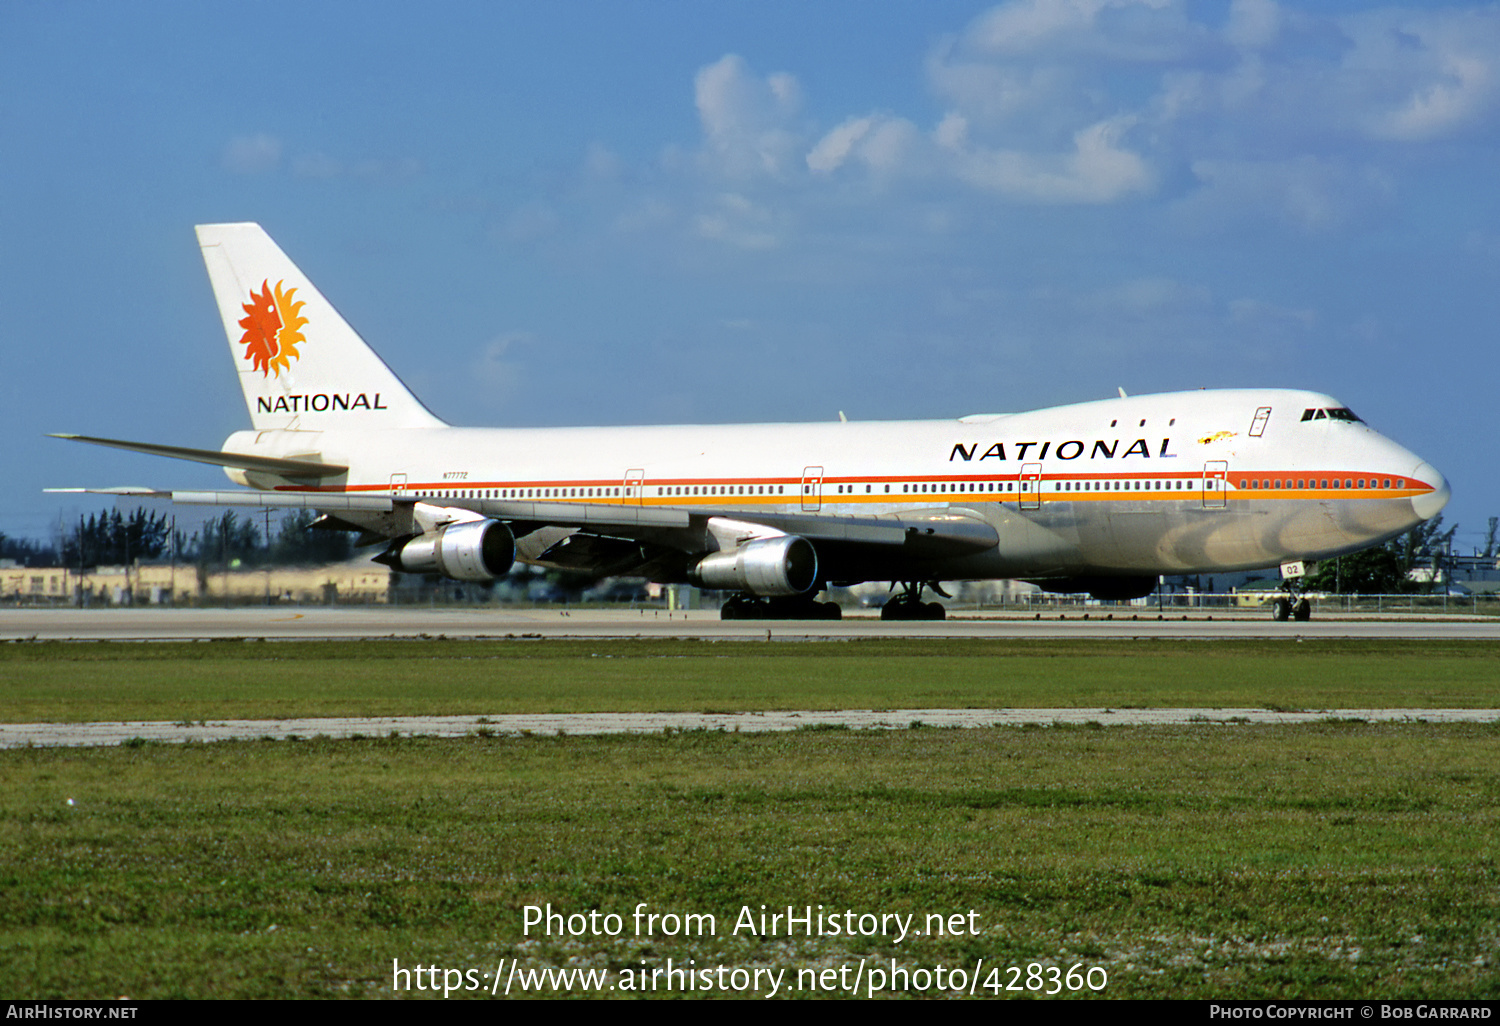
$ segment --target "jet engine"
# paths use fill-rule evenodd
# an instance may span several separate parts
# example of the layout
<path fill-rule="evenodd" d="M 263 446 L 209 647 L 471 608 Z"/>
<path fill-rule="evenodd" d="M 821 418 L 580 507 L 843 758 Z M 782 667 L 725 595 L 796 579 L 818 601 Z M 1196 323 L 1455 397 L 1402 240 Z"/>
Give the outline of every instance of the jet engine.
<path fill-rule="evenodd" d="M 799 595 L 810 591 L 817 580 L 817 557 L 812 544 L 802 537 L 781 535 L 749 541 L 733 549 L 717 552 L 702 559 L 690 573 L 690 579 L 703 588 L 746 592 L 763 597 Z"/>
<path fill-rule="evenodd" d="M 488 582 L 506 574 L 514 563 L 515 540 L 511 530 L 503 523 L 488 518 L 447 524 L 393 546 L 379 559 L 399 571 L 411 573 L 436 573 L 459 581 Z"/>

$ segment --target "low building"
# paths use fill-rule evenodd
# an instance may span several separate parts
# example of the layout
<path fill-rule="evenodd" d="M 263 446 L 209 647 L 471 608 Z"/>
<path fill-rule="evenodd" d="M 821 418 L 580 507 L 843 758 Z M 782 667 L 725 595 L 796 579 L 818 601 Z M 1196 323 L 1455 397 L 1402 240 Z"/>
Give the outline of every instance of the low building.
<path fill-rule="evenodd" d="M 0 598 L 10 604 L 200 605 L 274 603 L 300 604 L 349 603 L 387 603 L 390 598 L 392 571 L 361 558 L 346 563 L 315 567 L 274 567 L 202 572 L 193 564 L 163 564 L 97 567 L 84 569 L 15 567 L 0 569 Z"/>

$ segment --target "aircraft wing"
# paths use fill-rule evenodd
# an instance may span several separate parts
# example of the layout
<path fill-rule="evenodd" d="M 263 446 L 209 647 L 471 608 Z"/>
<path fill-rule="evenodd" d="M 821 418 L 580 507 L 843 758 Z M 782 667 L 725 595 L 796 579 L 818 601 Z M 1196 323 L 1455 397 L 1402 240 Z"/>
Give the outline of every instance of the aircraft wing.
<path fill-rule="evenodd" d="M 649 540 L 662 540 L 661 532 L 693 531 L 700 536 L 710 519 L 719 518 L 755 524 L 813 541 L 904 548 L 929 556 L 956 554 L 993 548 L 999 541 L 994 527 L 980 519 L 943 508 L 912 511 L 885 517 L 863 517 L 734 509 L 692 508 L 455 498 L 419 499 L 397 493 L 366 494 L 228 490 L 224 491 L 176 491 L 160 494 L 180 504 L 316 510 L 331 514 L 363 512 L 397 514 L 419 502 L 467 510 L 526 530 L 548 527 L 580 528 L 615 537 L 645 536 Z"/>
<path fill-rule="evenodd" d="M 363 530 L 362 543 L 403 538 L 425 530 L 417 508 L 453 510 L 506 523 L 517 537 L 517 554 L 528 562 L 583 571 L 602 576 L 680 566 L 685 558 L 717 550 L 715 535 L 725 525 L 749 525 L 809 540 L 823 553 L 848 557 L 893 555 L 925 561 L 992 549 L 999 541 L 995 528 L 979 518 L 949 509 L 913 510 L 886 516 L 850 516 L 727 508 L 637 506 L 621 504 L 544 502 L 449 497 L 422 499 L 397 492 L 379 493 L 232 490 L 160 491 L 135 487 L 56 490 L 167 499 L 177 504 L 318 511 L 330 519 L 328 525 Z"/>

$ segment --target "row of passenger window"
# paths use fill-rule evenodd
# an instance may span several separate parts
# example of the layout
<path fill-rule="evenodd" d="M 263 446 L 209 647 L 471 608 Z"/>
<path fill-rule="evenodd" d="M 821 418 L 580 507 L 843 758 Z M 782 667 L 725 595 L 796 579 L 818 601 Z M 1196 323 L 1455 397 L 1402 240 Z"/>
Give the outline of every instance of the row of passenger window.
<path fill-rule="evenodd" d="M 613 498 L 634 494 L 637 487 L 642 493 L 659 497 L 695 495 L 752 495 L 785 494 L 785 486 L 733 486 L 721 485 L 717 486 L 653 486 L 648 490 L 639 485 L 630 488 L 614 487 L 526 488 L 496 489 L 468 489 L 433 492 L 433 497 L 455 497 L 489 499 Z"/>
<path fill-rule="evenodd" d="M 570 498 L 594 498 L 617 497 L 622 496 L 622 489 L 618 487 L 576 488 L 561 488 L 467 489 L 443 491 L 432 493 L 434 497 L 449 497 L 491 499 Z"/>
<path fill-rule="evenodd" d="M 1064 492 L 1135 491 L 1190 491 L 1199 488 L 1199 479 L 1070 480 L 1021 481 L 1023 491 L 1046 489 Z M 438 497 L 460 497 L 490 499 L 617 498 L 635 490 L 615 487 L 532 488 L 451 490 L 434 493 Z M 1254 490 L 1320 488 L 1325 489 L 1385 488 L 1404 488 L 1404 479 L 1257 479 L 1240 479 L 1238 488 Z M 785 495 L 785 485 L 718 485 L 714 486 L 653 486 L 648 493 L 657 497 Z M 900 484 L 900 494 L 970 494 L 1015 493 L 1018 482 L 921 482 Z M 858 485 L 840 484 L 835 486 L 835 495 L 855 495 Z M 893 484 L 884 484 L 882 494 L 895 494 Z M 863 494 L 875 494 L 875 485 L 865 484 Z M 811 495 L 815 485 L 804 484 L 802 493 Z"/>
<path fill-rule="evenodd" d="M 970 493 L 992 493 L 1008 491 L 1015 492 L 1015 482 L 969 482 L 905 483 L 900 486 L 900 494 L 937 492 Z M 858 485 L 836 485 L 834 495 L 857 494 Z M 891 484 L 884 484 L 882 494 L 897 494 L 892 490 L 896 487 Z M 863 486 L 865 494 L 874 494 L 875 486 L 867 484 Z M 804 492 L 810 494 L 810 486 L 804 485 Z"/>
<path fill-rule="evenodd" d="M 785 486 L 777 485 L 743 486 L 671 486 L 657 487 L 656 492 L 657 496 L 718 495 L 774 495 L 785 494 Z"/>
<path fill-rule="evenodd" d="M 1042 490 L 1061 491 L 1109 491 L 1192 490 L 1198 486 L 1198 480 L 1132 480 L 1094 481 L 1042 479 L 1033 479 L 1019 481 L 1022 491 Z M 1002 482 L 913 483 L 900 485 L 902 494 L 921 493 L 1014 493 L 1017 489 L 1017 481 Z M 839 485 L 834 494 L 855 494 L 857 486 Z M 893 485 L 884 485 L 885 493 L 892 493 Z M 865 494 L 871 494 L 872 486 L 864 485 Z"/>
<path fill-rule="evenodd" d="M 431 493 L 433 497 L 496 499 L 617 498 L 634 492 L 618 487 L 571 487 L 560 488 L 465 489 L 447 490 Z M 1028 480 L 1021 482 L 1023 492 L 1046 483 L 1050 490 L 1072 491 L 1189 490 L 1197 486 L 1197 481 L 1045 481 Z M 656 497 L 785 495 L 785 485 L 719 486 L 654 486 L 642 492 Z M 991 482 L 922 482 L 900 484 L 900 494 L 976 494 L 1017 492 L 1017 481 Z M 856 494 L 857 485 L 835 485 L 835 495 Z M 895 494 L 893 484 L 883 484 L 881 494 Z M 875 485 L 863 485 L 864 494 L 875 494 Z M 816 486 L 805 483 L 802 493 L 810 495 Z"/>
<path fill-rule="evenodd" d="M 1330 489 L 1338 489 L 1393 488 L 1400 488 L 1404 488 L 1404 479 L 1376 479 L 1372 478 L 1344 479 L 1300 479 L 1249 479 L 1241 482 L 1240 487 L 1251 489 L 1305 489 L 1309 488 Z"/>

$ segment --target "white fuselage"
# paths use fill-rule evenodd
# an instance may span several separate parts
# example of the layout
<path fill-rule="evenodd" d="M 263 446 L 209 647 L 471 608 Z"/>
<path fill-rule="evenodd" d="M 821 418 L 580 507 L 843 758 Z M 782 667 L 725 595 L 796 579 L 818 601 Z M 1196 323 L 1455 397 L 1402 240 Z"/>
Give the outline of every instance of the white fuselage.
<path fill-rule="evenodd" d="M 1016 414 L 977 416 L 945 421 L 540 429 L 431 428 L 240 432 L 228 439 L 225 450 L 317 459 L 350 467 L 347 477 L 316 487 L 245 471 L 229 471 L 236 482 L 266 489 L 397 495 L 482 510 L 487 501 L 528 501 L 665 507 L 721 513 L 737 510 L 867 517 L 943 509 L 965 512 L 992 524 L 1001 539 L 995 549 L 910 567 L 848 565 L 830 569 L 829 579 L 893 579 L 904 571 L 945 579 L 1192 573 L 1255 568 L 1349 552 L 1400 533 L 1435 514 L 1448 499 L 1448 485 L 1433 466 L 1354 419 L 1330 396 L 1290 389 L 1185 392 L 1114 399 Z"/>

